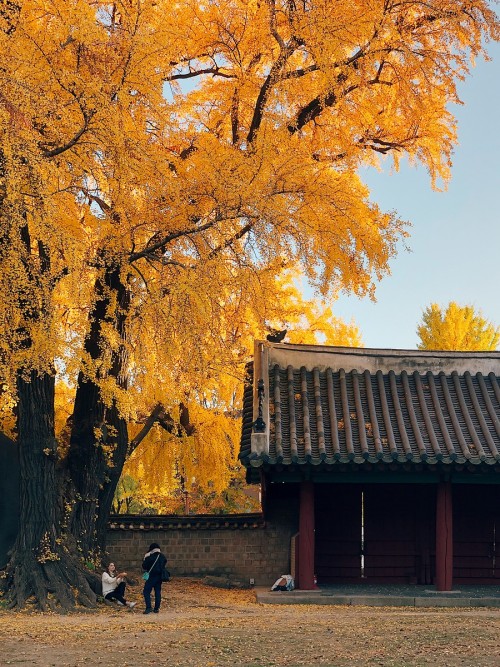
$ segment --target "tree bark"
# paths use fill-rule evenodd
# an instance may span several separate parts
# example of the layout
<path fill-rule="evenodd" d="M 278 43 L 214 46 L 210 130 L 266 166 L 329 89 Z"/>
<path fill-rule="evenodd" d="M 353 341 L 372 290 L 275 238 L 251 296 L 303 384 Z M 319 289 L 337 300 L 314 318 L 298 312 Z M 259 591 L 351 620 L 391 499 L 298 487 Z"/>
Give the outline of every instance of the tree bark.
<path fill-rule="evenodd" d="M 73 608 L 77 605 L 94 606 L 96 597 L 89 584 L 93 577 L 92 573 L 86 571 L 75 553 L 71 538 L 65 532 L 67 515 L 71 510 L 71 505 L 65 503 L 61 493 L 62 474 L 57 468 L 57 448 L 54 430 L 54 393 L 55 379 L 53 374 L 32 372 L 27 374 L 20 372 L 17 381 L 18 403 L 18 442 L 20 450 L 20 515 L 19 530 L 9 563 L 4 584 L 11 607 L 23 608 L 31 598 L 39 609 L 65 610 Z"/>
<path fill-rule="evenodd" d="M 106 549 L 107 525 L 112 507 L 114 495 L 122 473 L 125 461 L 127 457 L 129 444 L 127 424 L 125 420 L 121 418 L 116 407 L 117 406 L 113 406 L 110 417 L 110 421 L 114 424 L 116 431 L 116 436 L 113 443 L 114 447 L 112 459 L 112 466 L 108 467 L 106 480 L 102 488 L 99 493 L 98 504 L 98 509 L 96 523 L 96 535 L 97 547 L 102 554 Z"/>
<path fill-rule="evenodd" d="M 39 544 L 44 534 L 48 534 L 52 542 L 57 532 L 57 511 L 56 461 L 57 455 L 54 428 L 54 396 L 55 380 L 54 375 L 45 374 L 41 376 L 33 372 L 26 379 L 19 377 L 17 382 L 18 400 L 18 426 L 20 450 L 21 488 L 21 501 L 20 505 L 21 525 L 19 546 L 23 549 L 29 549 Z"/>
<path fill-rule="evenodd" d="M 126 324 L 130 303 L 130 294 L 121 277 L 120 267 L 116 263 L 106 266 L 101 277 L 96 280 L 95 289 L 96 297 L 90 320 L 90 329 L 83 348 L 91 360 L 100 363 L 107 348 L 103 327 L 110 324 L 119 335 L 120 341 L 119 347 L 111 352 L 110 368 L 93 379 L 82 370 L 79 374 L 73 416 L 73 421 L 68 458 L 69 471 L 77 493 L 75 510 L 72 521 L 71 531 L 78 543 L 84 557 L 93 562 L 99 559 L 106 543 L 106 527 L 116 486 L 119 480 L 128 448 L 128 434 L 126 422 L 121 416 L 115 399 L 107 403 L 99 384 L 101 378 L 112 377 L 118 389 L 126 389 L 127 381 Z"/>

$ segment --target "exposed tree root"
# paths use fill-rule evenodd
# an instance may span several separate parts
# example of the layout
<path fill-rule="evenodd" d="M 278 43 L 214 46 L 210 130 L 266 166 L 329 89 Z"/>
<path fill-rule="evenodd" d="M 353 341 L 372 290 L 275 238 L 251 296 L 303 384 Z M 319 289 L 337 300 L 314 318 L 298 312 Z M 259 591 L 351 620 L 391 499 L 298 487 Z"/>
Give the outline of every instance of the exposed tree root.
<path fill-rule="evenodd" d="M 53 560 L 48 560 L 41 562 L 31 552 L 21 552 L 14 549 L 3 584 L 9 609 L 22 609 L 29 605 L 40 611 L 51 611 L 59 613 L 64 613 L 84 608 L 94 608 L 96 604 L 97 575 L 85 569 L 77 558 L 63 551 L 53 555 Z"/>

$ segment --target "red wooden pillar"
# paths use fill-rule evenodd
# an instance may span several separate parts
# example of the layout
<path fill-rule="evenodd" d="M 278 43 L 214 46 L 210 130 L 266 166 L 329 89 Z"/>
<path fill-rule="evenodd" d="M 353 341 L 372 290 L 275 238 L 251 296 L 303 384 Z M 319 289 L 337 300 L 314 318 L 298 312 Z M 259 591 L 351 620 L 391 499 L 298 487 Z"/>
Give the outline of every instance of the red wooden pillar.
<path fill-rule="evenodd" d="M 452 487 L 450 482 L 439 482 L 437 490 L 436 519 L 436 589 L 439 591 L 451 591 L 453 582 L 452 580 L 453 570 L 453 523 L 452 500 Z"/>
<path fill-rule="evenodd" d="M 314 581 L 315 537 L 314 506 L 314 484 L 310 481 L 302 481 L 300 487 L 299 531 L 298 542 L 298 588 L 302 590 L 311 590 L 316 588 Z"/>

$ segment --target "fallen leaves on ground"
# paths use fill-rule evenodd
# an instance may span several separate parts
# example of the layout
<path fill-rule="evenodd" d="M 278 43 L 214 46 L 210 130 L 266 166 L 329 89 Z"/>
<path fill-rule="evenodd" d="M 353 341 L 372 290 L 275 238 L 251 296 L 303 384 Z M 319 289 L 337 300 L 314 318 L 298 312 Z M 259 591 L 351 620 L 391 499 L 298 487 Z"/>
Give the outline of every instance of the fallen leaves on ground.
<path fill-rule="evenodd" d="M 354 666 L 414 667 L 427 665 L 451 667 L 498 667 L 500 663 L 500 609 L 429 609 L 349 607 L 319 605 L 262 605 L 256 603 L 254 591 L 216 589 L 190 579 L 176 579 L 163 588 L 163 603 L 160 613 L 144 616 L 140 584 L 128 588 L 128 598 L 138 603 L 134 610 L 101 604 L 94 612 L 64 615 L 0 611 L 0 665 L 28 665 L 67 667 L 107 665 L 111 667 L 129 665 L 220 667 L 235 665 L 243 667 L 271 667 L 316 665 L 334 667 Z"/>

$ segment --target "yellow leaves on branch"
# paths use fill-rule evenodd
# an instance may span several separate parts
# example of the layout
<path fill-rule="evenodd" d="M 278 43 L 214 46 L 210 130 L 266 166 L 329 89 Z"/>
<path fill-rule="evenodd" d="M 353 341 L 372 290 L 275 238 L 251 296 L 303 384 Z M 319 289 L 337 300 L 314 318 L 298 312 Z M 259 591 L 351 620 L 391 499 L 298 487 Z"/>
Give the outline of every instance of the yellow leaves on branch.
<path fill-rule="evenodd" d="M 280 314 L 279 319 L 270 318 L 269 328 L 278 330 L 287 329 L 286 341 L 293 344 L 321 344 L 341 346 L 363 347 L 361 332 L 354 322 L 347 323 L 333 315 L 332 305 L 317 298 L 305 299 L 303 283 L 303 275 L 291 272 L 285 272 L 280 276 L 275 287 L 272 291 L 282 302 L 281 313 L 277 306 L 271 302 L 268 306 L 273 306 Z M 256 322 L 254 330 L 259 330 Z"/>
<path fill-rule="evenodd" d="M 339 290 L 373 295 L 373 282 L 389 273 L 389 262 L 407 231 L 396 214 L 380 211 L 360 179 L 360 168 L 390 156 L 396 165 L 403 156 L 426 165 L 433 184 L 447 180 L 456 130 L 449 103 L 458 102 L 455 86 L 488 39 L 498 39 L 498 21 L 486 0 L 471 0 L 464 5 L 453 0 L 336 2 L 317 0 L 302 3 L 237 0 L 130 0 L 111 3 L 92 0 L 29 0 L 0 8 L 0 373 L 14 394 L 12 373 L 20 368 L 59 373 L 72 388 L 80 371 L 99 385 L 106 405 L 117 399 L 121 412 L 132 421 L 159 401 L 171 409 L 188 400 L 191 410 L 215 410 L 214 417 L 200 413 L 195 460 L 208 462 L 201 434 L 215 450 L 233 440 L 231 425 L 222 426 L 222 415 L 237 409 L 236 389 L 253 336 L 263 336 L 272 323 L 292 329 L 290 341 L 361 343 L 356 328 L 338 321 L 328 309 Z M 312 283 L 322 298 L 318 307 L 292 290 L 298 274 Z M 99 296 L 96 287 L 115 269 L 129 300 L 121 303 L 111 287 Z M 82 353 L 84 338 L 95 324 L 100 324 L 95 357 Z M 100 298 L 108 299 L 102 322 L 89 321 Z"/>
<path fill-rule="evenodd" d="M 455 302 L 450 302 L 446 308 L 434 303 L 427 307 L 423 313 L 422 320 L 417 329 L 417 333 L 420 339 L 419 349 L 436 350 L 483 351 L 495 350 L 500 342 L 500 328 L 484 318 L 481 312 L 476 310 L 472 305 L 461 306 Z"/>
<path fill-rule="evenodd" d="M 218 493 L 227 487 L 234 475 L 241 429 L 240 421 L 232 415 L 225 414 L 213 405 L 201 405 L 194 402 L 190 411 L 190 417 L 197 429 L 193 436 L 180 438 L 167 433 L 159 427 L 153 428 L 146 441 L 136 449 L 125 465 L 124 472 L 135 479 L 141 480 L 141 487 L 152 493 L 166 496 L 174 489 L 179 487 L 179 476 L 182 475 L 189 490 L 194 484 L 203 491 Z"/>

